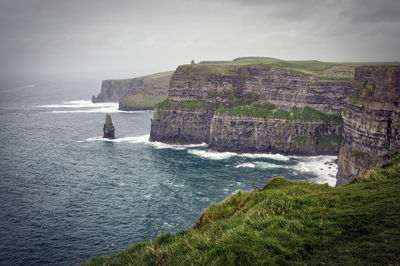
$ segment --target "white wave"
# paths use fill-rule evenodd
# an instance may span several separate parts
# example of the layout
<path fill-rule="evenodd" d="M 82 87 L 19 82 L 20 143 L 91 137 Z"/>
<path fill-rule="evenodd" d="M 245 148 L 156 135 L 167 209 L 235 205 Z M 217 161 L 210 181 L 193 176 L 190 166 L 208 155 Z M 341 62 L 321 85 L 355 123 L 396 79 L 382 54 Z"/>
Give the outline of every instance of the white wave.
<path fill-rule="evenodd" d="M 255 162 L 254 163 L 257 168 L 265 169 L 278 168 L 285 168 L 288 166 L 284 165 L 274 164 L 273 163 L 261 162 L 262 161 L 258 162 L 259 161 Z"/>
<path fill-rule="evenodd" d="M 235 168 L 245 168 L 243 167 L 251 168 L 255 168 L 255 164 L 251 163 L 245 163 L 235 166 Z"/>
<path fill-rule="evenodd" d="M 55 104 L 39 105 L 34 107 L 47 108 L 97 108 L 101 107 L 118 108 L 118 103 L 111 102 L 105 103 L 94 103 L 90 101 L 82 100 L 78 100 L 74 101 L 67 101 L 63 102 L 60 104 Z"/>
<path fill-rule="evenodd" d="M 111 139 L 104 138 L 101 136 L 94 137 L 86 139 L 86 141 L 90 142 L 93 141 L 98 141 L 113 142 L 118 143 L 122 142 L 137 143 L 148 143 L 149 135 L 144 135 L 140 136 L 124 137 L 121 138 Z M 79 140 L 78 142 L 80 142 Z"/>
<path fill-rule="evenodd" d="M 199 144 L 189 144 L 185 145 L 173 144 L 168 144 L 160 142 L 149 142 L 154 148 L 159 149 L 170 149 L 183 150 L 187 148 L 200 147 L 204 147 L 208 144 L 205 143 Z"/>
<path fill-rule="evenodd" d="M 282 161 L 289 161 L 291 157 L 283 155 L 279 154 L 271 154 L 259 153 L 261 154 L 253 153 L 244 153 L 242 154 L 238 154 L 238 156 L 240 156 L 250 158 L 265 158 Z"/>
<path fill-rule="evenodd" d="M 298 159 L 298 162 L 296 165 L 289 167 L 297 171 L 305 174 L 308 173 L 314 173 L 317 177 L 311 180 L 311 181 L 322 184 L 327 183 L 331 186 L 335 186 L 336 182 L 337 164 L 333 163 L 334 160 L 337 159 L 337 156 L 314 156 L 310 157 L 292 157 Z"/>
<path fill-rule="evenodd" d="M 236 153 L 228 152 L 219 152 L 207 151 L 203 150 L 191 149 L 192 150 L 188 150 L 188 153 L 204 158 L 208 159 L 217 160 L 226 159 L 237 155 Z"/>

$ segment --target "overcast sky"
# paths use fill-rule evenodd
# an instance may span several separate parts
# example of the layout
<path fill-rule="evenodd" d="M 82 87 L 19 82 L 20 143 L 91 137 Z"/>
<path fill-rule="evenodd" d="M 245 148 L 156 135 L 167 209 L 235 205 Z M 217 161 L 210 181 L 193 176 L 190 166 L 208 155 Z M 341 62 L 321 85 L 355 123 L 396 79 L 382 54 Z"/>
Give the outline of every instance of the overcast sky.
<path fill-rule="evenodd" d="M 189 63 L 191 59 L 200 60 L 229 60 L 242 56 L 263 56 L 294 60 L 301 59 L 313 59 L 327 61 L 400 61 L 400 0 L 204 0 L 200 1 L 190 0 L 0 0 L 0 73 L 87 73 L 91 72 L 105 73 L 109 76 L 128 77 L 175 69 L 178 64 Z"/>

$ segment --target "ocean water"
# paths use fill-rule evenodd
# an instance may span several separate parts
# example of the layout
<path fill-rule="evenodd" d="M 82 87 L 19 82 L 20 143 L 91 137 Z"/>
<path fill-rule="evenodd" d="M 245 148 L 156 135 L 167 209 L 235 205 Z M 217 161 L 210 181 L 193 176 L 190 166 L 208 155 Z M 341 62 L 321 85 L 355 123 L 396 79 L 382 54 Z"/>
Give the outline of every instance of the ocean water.
<path fill-rule="evenodd" d="M 0 144 L 0 265 L 29 265 L 33 264 L 66 265 L 81 263 L 93 256 L 107 255 L 123 249 L 136 241 L 151 239 L 164 232 L 174 233 L 191 227 L 199 217 L 201 211 L 212 202 L 218 202 L 239 190 L 250 190 L 260 188 L 273 176 L 282 176 L 294 180 L 303 180 L 334 185 L 337 166 L 332 163 L 336 156 L 290 157 L 277 154 L 243 154 L 206 152 L 206 145 L 191 145 L 183 146 L 149 142 L 150 121 L 153 111 L 119 112 L 115 103 L 93 104 L 87 100 L 98 91 L 98 83 L 73 81 L 55 83 L 44 82 L 15 87 L 0 87 L 0 121 L 1 125 Z M 106 112 L 111 114 L 116 131 L 117 140 L 102 140 L 102 130 Z"/>

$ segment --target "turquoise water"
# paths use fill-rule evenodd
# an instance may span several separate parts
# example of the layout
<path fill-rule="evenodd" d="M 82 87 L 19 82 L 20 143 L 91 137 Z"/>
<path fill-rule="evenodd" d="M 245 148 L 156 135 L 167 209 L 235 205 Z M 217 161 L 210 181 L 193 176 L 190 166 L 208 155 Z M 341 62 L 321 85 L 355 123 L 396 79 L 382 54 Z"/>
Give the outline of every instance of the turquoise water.
<path fill-rule="evenodd" d="M 0 265 L 41 264 L 75 264 L 87 260 L 92 256 L 107 255 L 123 249 L 136 241 L 151 239 L 163 232 L 175 232 L 189 228 L 198 219 L 200 212 L 212 202 L 218 202 L 238 190 L 249 190 L 262 187 L 270 177 L 282 175 L 290 179 L 335 184 L 336 165 L 329 163 L 337 157 L 330 156 L 312 157 L 289 157 L 281 155 L 261 155 L 206 152 L 205 145 L 174 146 L 148 142 L 152 111 L 118 112 L 116 103 L 93 104 L 87 100 L 99 90 L 91 82 L 70 82 L 29 84 L 19 87 L 0 89 L 0 120 L 1 124 L 0 155 Z M 101 138 L 106 112 L 111 113 L 118 140 L 106 141 Z"/>

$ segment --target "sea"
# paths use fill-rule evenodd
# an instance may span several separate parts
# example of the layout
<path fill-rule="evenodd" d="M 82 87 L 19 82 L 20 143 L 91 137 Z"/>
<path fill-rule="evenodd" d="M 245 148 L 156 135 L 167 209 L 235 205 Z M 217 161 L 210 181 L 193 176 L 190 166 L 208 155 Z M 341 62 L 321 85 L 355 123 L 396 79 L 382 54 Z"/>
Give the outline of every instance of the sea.
<path fill-rule="evenodd" d="M 169 145 L 157 142 L 149 142 L 150 123 L 154 111 L 118 111 L 118 103 L 90 103 L 91 96 L 99 92 L 100 85 L 99 81 L 56 81 L 52 80 L 12 86 L 1 86 L 0 93 L 0 265 L 72 265 L 85 262 L 93 256 L 108 255 L 124 249 L 136 242 L 152 239 L 162 233 L 175 233 L 192 227 L 203 209 L 213 202 L 219 202 L 238 191 L 248 191 L 262 188 L 271 177 L 283 176 L 289 179 L 334 185 L 337 166 L 334 162 L 336 156 L 299 157 L 276 154 L 239 154 L 226 152 L 220 153 L 206 150 L 206 145 Z M 111 114 L 117 139 L 108 140 L 101 138 L 106 113 Z"/>

